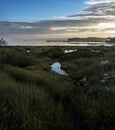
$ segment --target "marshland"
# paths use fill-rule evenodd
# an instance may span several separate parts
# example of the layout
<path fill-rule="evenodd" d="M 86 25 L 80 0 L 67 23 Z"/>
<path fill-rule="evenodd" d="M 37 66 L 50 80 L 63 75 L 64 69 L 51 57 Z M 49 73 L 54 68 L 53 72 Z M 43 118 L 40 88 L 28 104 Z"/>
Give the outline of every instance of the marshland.
<path fill-rule="evenodd" d="M 10 46 L 1 46 L 0 49 L 0 130 L 114 130 L 115 128 L 115 57 L 115 47 L 106 47 L 102 46 L 98 47 L 95 46 L 91 47 L 55 47 L 48 47 Z M 51 69 L 51 65 L 55 64 L 57 62 L 62 71 L 66 73 L 66 75 L 57 72 Z"/>

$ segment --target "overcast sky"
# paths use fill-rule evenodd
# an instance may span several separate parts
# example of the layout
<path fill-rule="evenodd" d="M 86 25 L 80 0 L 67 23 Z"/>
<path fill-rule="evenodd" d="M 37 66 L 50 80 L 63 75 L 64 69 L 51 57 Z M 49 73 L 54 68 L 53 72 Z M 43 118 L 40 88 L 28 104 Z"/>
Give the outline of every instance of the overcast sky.
<path fill-rule="evenodd" d="M 0 35 L 6 35 L 10 34 L 14 35 L 22 35 L 22 34 L 30 37 L 30 35 L 33 36 L 46 38 L 49 37 L 57 38 L 64 37 L 62 38 L 71 37 L 88 37 L 92 36 L 105 37 L 111 37 L 115 36 L 115 0 L 1 0 L 0 17 L 0 21 L 15 21 L 15 23 L 12 23 L 8 24 L 0 23 Z M 32 22 L 30 23 L 16 23 L 21 21 L 22 22 Z M 50 21 L 45 21 L 47 20 L 52 20 Z M 43 22 L 38 22 L 38 21 L 42 21 Z"/>

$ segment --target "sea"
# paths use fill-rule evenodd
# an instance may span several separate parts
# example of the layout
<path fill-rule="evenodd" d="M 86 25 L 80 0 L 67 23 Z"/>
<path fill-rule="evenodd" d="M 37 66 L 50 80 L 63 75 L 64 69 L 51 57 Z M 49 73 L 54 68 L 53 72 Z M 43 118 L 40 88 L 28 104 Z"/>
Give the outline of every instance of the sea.
<path fill-rule="evenodd" d="M 19 39 L 21 40 L 18 40 L 14 41 L 16 40 L 12 41 L 14 40 L 8 41 L 8 45 L 11 46 L 113 46 L 113 45 L 105 43 L 106 42 L 47 42 L 46 39 L 35 39 L 23 40 Z"/>

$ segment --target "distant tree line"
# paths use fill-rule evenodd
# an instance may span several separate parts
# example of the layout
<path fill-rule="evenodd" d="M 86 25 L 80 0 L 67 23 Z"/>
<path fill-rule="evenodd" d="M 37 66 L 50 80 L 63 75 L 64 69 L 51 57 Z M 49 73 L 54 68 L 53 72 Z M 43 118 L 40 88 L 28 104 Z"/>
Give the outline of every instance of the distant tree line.
<path fill-rule="evenodd" d="M 111 43 L 115 43 L 115 37 L 113 38 L 108 38 L 107 37 L 106 42 Z"/>
<path fill-rule="evenodd" d="M 69 42 L 105 42 L 106 39 L 104 38 L 90 37 L 86 38 L 70 38 L 66 41 Z"/>

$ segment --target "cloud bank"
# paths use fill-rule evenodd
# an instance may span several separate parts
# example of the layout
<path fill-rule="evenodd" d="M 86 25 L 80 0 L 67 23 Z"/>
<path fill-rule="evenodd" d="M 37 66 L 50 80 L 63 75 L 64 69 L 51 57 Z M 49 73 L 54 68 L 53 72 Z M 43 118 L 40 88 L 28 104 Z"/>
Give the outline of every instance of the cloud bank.
<path fill-rule="evenodd" d="M 74 28 L 71 27 L 72 31 L 76 30 L 80 30 L 78 32 L 84 31 L 88 32 L 91 31 L 100 32 L 98 31 L 102 32 L 104 31 L 106 33 L 110 32 L 114 32 L 115 34 L 115 23 L 114 25 L 115 19 L 115 0 L 89 0 L 85 2 L 86 6 L 86 8 L 82 11 L 80 12 L 82 13 L 75 14 L 73 15 L 63 16 L 64 19 L 70 19 L 68 18 L 72 19 L 72 18 L 82 22 L 80 27 L 76 25 L 76 27 Z M 59 26 L 57 29 L 58 31 L 59 29 L 62 30 Z M 71 28 L 69 27 L 65 29 L 67 29 L 67 30 Z M 56 30 L 56 27 L 55 29 L 53 30 Z"/>

